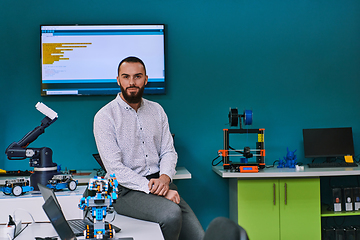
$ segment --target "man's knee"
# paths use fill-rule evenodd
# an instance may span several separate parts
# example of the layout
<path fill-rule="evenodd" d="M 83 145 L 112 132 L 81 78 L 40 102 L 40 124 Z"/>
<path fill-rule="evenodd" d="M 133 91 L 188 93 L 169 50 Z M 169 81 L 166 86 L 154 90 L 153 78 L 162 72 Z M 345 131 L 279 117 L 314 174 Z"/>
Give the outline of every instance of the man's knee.
<path fill-rule="evenodd" d="M 159 221 L 158 222 L 160 226 L 165 239 L 166 240 L 177 240 L 180 234 L 181 229 L 182 225 L 182 213 L 181 209 L 177 204 L 173 203 L 174 204 L 167 204 L 167 208 L 163 208 L 165 209 L 159 213 L 158 219 Z"/>
<path fill-rule="evenodd" d="M 159 222 L 162 225 L 173 226 L 177 226 L 181 227 L 182 217 L 182 213 L 181 209 L 177 204 L 173 203 L 174 204 L 168 204 L 170 205 L 166 208 L 160 213 L 159 214 L 160 217 Z"/>

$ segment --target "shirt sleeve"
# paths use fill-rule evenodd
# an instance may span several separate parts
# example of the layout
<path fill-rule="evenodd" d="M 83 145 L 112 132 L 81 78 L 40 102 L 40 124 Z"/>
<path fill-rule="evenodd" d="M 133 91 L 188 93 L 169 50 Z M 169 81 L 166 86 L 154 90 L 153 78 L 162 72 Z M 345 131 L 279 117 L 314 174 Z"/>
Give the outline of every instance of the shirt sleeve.
<path fill-rule="evenodd" d="M 117 143 L 115 129 L 115 120 L 111 116 L 111 112 L 102 109 L 95 115 L 93 128 L 96 145 L 107 172 L 107 174 L 115 174 L 119 184 L 127 188 L 144 192 L 149 194 L 148 184 L 148 180 L 135 172 L 131 169 L 123 164 L 121 157 L 121 150 Z"/>
<path fill-rule="evenodd" d="M 162 138 L 160 152 L 160 175 L 165 174 L 170 177 L 171 181 L 176 173 L 176 170 L 175 170 L 177 162 L 178 156 L 175 150 L 174 145 L 174 141 L 170 131 L 169 126 L 168 119 L 166 113 L 162 110 L 163 114 L 162 121 Z"/>

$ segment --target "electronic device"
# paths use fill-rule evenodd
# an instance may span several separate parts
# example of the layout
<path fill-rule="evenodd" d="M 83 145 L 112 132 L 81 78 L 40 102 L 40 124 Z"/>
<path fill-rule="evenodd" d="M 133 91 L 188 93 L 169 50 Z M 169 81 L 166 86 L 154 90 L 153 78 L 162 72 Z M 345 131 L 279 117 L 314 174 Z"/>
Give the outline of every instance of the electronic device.
<path fill-rule="evenodd" d="M 359 211 L 360 209 L 360 187 L 354 187 L 353 190 L 354 205 L 354 209 L 355 211 Z"/>
<path fill-rule="evenodd" d="M 106 174 L 106 169 L 99 154 L 97 152 L 96 154 L 92 154 L 95 159 L 100 166 L 103 171 L 105 171 Z"/>
<path fill-rule="evenodd" d="M 240 129 L 223 129 L 224 143 L 224 148 L 218 151 L 218 155 L 222 157 L 222 160 L 224 169 L 241 172 L 248 173 L 253 172 L 257 172 L 261 169 L 265 168 L 265 154 L 264 133 L 265 129 L 242 129 L 242 120 L 244 121 L 244 125 L 252 125 L 252 120 L 253 114 L 251 110 L 245 110 L 243 114 L 239 114 L 237 108 L 230 108 L 228 116 L 230 126 L 240 126 Z M 230 139 L 230 134 L 254 134 L 252 133 L 258 134 L 258 136 L 255 149 L 251 149 L 251 148 L 247 146 L 242 150 L 232 148 L 229 143 Z M 241 157 L 241 163 L 234 163 L 230 161 L 230 157 Z M 248 159 L 253 158 L 254 156 L 257 162 L 249 162 Z"/>
<path fill-rule="evenodd" d="M 74 232 L 76 236 L 81 236 L 85 233 L 82 232 L 86 229 L 86 225 L 90 225 L 94 223 L 93 222 L 87 219 L 72 219 L 67 221 L 73 232 Z M 60 212 L 62 216 L 63 214 L 61 208 L 61 207 L 54 192 L 49 188 L 41 184 L 38 184 L 38 188 L 39 188 L 43 198 L 44 198 L 45 203 L 49 198 L 52 198 Z M 122 230 L 116 226 L 112 225 L 112 228 L 117 232 L 118 232 Z M 60 214 L 59 217 L 61 217 Z"/>
<path fill-rule="evenodd" d="M 320 163 L 310 163 L 308 164 L 309 168 L 323 168 L 340 167 L 355 167 L 359 166 L 355 163 L 339 162 L 324 162 Z"/>
<path fill-rule="evenodd" d="M 11 143 L 7 148 L 5 152 L 9 160 L 21 160 L 29 158 L 30 167 L 34 167 L 34 171 L 30 176 L 30 182 L 34 190 L 38 190 L 37 183 L 47 184 L 47 181 L 53 177 L 57 173 L 57 164 L 52 161 L 52 151 L 49 147 L 35 148 L 28 147 L 31 143 L 37 139 L 40 135 L 44 133 L 46 128 L 56 121 L 58 118 L 58 114 L 44 104 L 39 101 L 35 106 L 37 110 L 44 114 L 45 116 L 41 122 L 41 124 L 31 131 L 26 134 L 22 139 L 16 142 Z"/>
<path fill-rule="evenodd" d="M 345 188 L 343 189 L 344 195 L 344 203 L 345 211 L 353 211 L 354 202 L 353 195 L 353 189 L 349 187 L 350 188 Z"/>
<path fill-rule="evenodd" d="M 148 83 L 145 87 L 144 94 L 165 94 L 165 24 L 146 24 L 142 25 L 40 25 L 41 57 L 41 96 L 58 95 L 116 95 L 120 90 L 116 80 L 118 65 L 121 60 L 130 56 L 135 56 L 141 59 L 145 64 L 148 77 Z"/>
<path fill-rule="evenodd" d="M 342 196 L 342 189 L 340 188 L 334 188 L 332 189 L 333 201 L 333 208 L 335 212 L 341 212 L 342 210 L 342 201 L 343 203 Z"/>
<path fill-rule="evenodd" d="M 52 197 L 50 195 L 45 202 L 42 207 L 54 228 L 59 236 L 61 240 L 75 240 L 77 239 L 75 234 L 71 228 L 70 227 L 58 205 Z"/>
<path fill-rule="evenodd" d="M 354 156 L 354 148 L 352 131 L 352 127 L 345 127 L 343 128 L 321 128 L 307 129 L 303 129 L 303 133 L 304 149 L 305 158 L 317 158 L 324 157 L 328 158 L 337 157 L 343 157 L 349 155 Z"/>

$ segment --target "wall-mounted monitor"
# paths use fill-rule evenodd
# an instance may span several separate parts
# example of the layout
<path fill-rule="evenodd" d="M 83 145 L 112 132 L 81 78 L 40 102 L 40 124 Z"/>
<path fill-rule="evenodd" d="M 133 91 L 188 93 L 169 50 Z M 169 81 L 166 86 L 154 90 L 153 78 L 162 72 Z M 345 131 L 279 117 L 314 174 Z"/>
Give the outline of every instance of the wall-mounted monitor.
<path fill-rule="evenodd" d="M 41 96 L 58 95 L 116 95 L 120 90 L 116 80 L 118 63 L 124 58 L 130 56 L 134 56 L 138 57 L 144 61 L 149 79 L 143 94 L 165 94 L 165 24 L 156 24 L 152 25 L 40 25 L 41 41 Z"/>
<path fill-rule="evenodd" d="M 327 157 L 325 158 L 341 157 L 349 155 L 354 156 L 354 149 L 352 129 L 351 127 L 346 127 L 342 128 L 325 128 L 303 129 L 304 152 L 305 158 L 314 158 Z"/>

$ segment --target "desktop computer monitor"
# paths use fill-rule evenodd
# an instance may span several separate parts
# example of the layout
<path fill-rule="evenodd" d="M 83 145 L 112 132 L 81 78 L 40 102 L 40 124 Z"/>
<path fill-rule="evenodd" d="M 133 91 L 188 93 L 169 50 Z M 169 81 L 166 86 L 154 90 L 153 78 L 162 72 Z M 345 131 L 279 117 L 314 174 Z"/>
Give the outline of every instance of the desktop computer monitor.
<path fill-rule="evenodd" d="M 345 127 L 341 128 L 321 128 L 307 129 L 303 129 L 303 133 L 304 149 L 305 158 L 326 158 L 328 161 L 332 158 L 342 157 L 350 155 L 354 157 L 354 149 L 352 129 L 351 127 Z"/>

